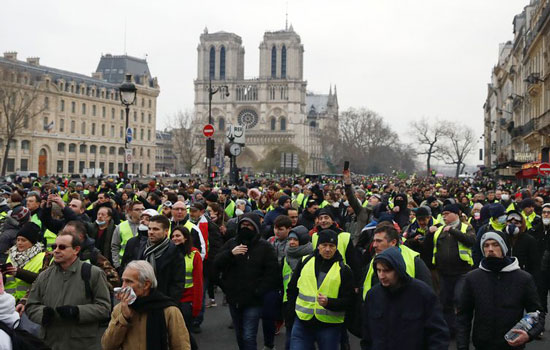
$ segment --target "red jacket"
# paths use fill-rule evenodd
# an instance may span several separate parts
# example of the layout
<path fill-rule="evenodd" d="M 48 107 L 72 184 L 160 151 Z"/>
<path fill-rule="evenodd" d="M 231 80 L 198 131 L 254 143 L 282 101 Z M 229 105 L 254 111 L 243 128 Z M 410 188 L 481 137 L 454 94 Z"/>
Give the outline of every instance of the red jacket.
<path fill-rule="evenodd" d="M 180 302 L 191 302 L 192 306 L 192 316 L 197 317 L 200 312 L 202 307 L 203 293 L 203 266 L 201 257 L 199 252 L 194 246 L 191 251 L 197 251 L 194 255 L 193 264 L 193 287 L 184 289 L 184 292 Z"/>

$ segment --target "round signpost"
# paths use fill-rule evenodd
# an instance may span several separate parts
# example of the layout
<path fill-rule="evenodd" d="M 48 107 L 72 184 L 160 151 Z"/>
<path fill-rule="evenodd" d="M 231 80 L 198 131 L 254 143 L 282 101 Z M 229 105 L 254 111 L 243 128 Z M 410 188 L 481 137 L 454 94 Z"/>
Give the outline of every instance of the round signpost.
<path fill-rule="evenodd" d="M 541 163 L 538 170 L 540 175 L 544 175 L 546 176 L 550 175 L 550 163 Z"/>
<path fill-rule="evenodd" d="M 214 126 L 211 124 L 206 124 L 203 129 L 203 133 L 205 137 L 212 137 L 214 134 Z"/>

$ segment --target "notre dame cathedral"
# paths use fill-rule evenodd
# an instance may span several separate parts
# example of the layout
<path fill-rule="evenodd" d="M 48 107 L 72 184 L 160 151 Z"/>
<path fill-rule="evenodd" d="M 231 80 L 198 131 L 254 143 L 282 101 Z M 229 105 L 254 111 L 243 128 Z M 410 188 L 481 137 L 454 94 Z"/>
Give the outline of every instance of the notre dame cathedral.
<path fill-rule="evenodd" d="M 265 158 L 269 152 L 283 146 L 293 145 L 304 152 L 299 160 L 299 168 L 309 173 L 326 173 L 331 171 L 331 148 L 326 141 L 326 133 L 329 129 L 333 135 L 338 129 L 338 102 L 336 88 L 329 87 L 329 94 L 314 94 L 307 91 L 307 83 L 303 76 L 303 58 L 304 48 L 299 35 L 290 27 L 285 30 L 266 32 L 260 45 L 260 57 L 259 76 L 255 78 L 245 79 L 244 58 L 245 52 L 240 35 L 224 32 L 208 33 L 207 29 L 201 34 L 198 49 L 198 63 L 197 78 L 194 82 L 195 86 L 195 110 L 199 119 L 206 124 L 208 120 L 209 81 L 214 89 L 224 85 L 228 87 L 229 97 L 224 92 L 213 95 L 211 113 L 216 132 L 216 145 L 223 145 L 225 125 L 242 125 L 246 127 L 246 145 L 238 159 L 238 167 L 254 170 L 255 164 Z"/>

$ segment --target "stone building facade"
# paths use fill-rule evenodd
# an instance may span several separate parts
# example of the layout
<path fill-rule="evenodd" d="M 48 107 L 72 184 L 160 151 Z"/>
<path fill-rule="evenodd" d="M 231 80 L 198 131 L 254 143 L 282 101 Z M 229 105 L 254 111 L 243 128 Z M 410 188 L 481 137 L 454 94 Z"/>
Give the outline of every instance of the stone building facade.
<path fill-rule="evenodd" d="M 550 141 L 550 78 L 550 17 L 550 0 L 531 0 L 521 13 L 515 16 L 513 22 L 514 39 L 500 45 L 498 62 L 493 69 L 491 82 L 488 86 L 488 93 L 484 108 L 485 166 L 501 177 L 523 177 L 534 172 L 529 170 L 532 164 L 535 168 L 537 163 L 549 161 Z"/>
<path fill-rule="evenodd" d="M 245 51 L 240 37 L 234 33 L 222 32 L 210 33 L 205 29 L 197 49 L 198 53 L 197 78 L 194 82 L 195 88 L 195 109 L 198 120 L 207 124 L 209 115 L 209 83 L 215 89 L 221 86 L 227 86 L 228 96 L 223 90 L 213 96 L 211 112 L 216 134 L 217 145 L 223 143 L 225 126 L 229 124 L 246 126 L 246 147 L 238 159 L 238 166 L 251 169 L 271 151 L 285 145 L 293 145 L 304 152 L 306 156 L 299 160 L 300 168 L 311 173 L 327 172 L 327 165 L 331 160 L 329 149 L 322 144 L 322 136 L 325 131 L 338 132 L 338 102 L 336 88 L 328 94 L 320 95 L 307 92 L 307 83 L 303 76 L 303 61 L 304 49 L 299 35 L 291 27 L 284 30 L 265 33 L 259 47 L 260 55 L 259 76 L 255 78 L 244 78 L 244 61 Z"/>
<path fill-rule="evenodd" d="M 11 145 L 7 162 L 7 172 L 11 173 L 20 170 L 36 171 L 41 175 L 82 173 L 85 168 L 101 168 L 104 174 L 123 171 L 125 159 L 125 110 L 120 101 L 117 89 L 123 81 L 125 74 L 132 74 L 137 90 L 137 97 L 134 105 L 130 106 L 129 126 L 134 129 L 134 139 L 131 145 L 134 156 L 134 163 L 129 166 L 129 171 L 136 174 L 151 174 L 155 169 L 155 135 L 157 99 L 160 90 L 157 79 L 152 77 L 146 61 L 125 55 L 115 56 L 108 54 L 102 56 L 96 70 L 91 77 L 80 74 L 40 65 L 39 58 L 29 58 L 25 61 L 18 60 L 16 52 L 7 52 L 0 59 L 0 82 L 2 88 L 19 89 L 37 95 L 32 110 L 43 110 L 24 128 Z M 4 150 L 5 132 L 0 128 L 0 149 Z M 0 120 L 5 124 L 5 117 L 0 114 Z"/>

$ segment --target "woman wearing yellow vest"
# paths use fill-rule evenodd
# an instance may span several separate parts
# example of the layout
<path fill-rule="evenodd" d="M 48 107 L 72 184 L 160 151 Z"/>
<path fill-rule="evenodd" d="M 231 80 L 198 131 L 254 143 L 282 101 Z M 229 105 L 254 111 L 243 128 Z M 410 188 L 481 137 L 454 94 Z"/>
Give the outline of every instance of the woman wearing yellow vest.
<path fill-rule="evenodd" d="M 343 261 L 342 257 L 337 248 L 339 236 L 332 230 L 322 230 L 318 235 L 317 249 L 312 254 L 299 262 L 288 286 L 287 292 L 288 298 L 288 317 L 295 316 L 290 343 L 290 350 L 312 349 L 316 343 L 319 350 L 337 349 L 341 343 L 346 309 L 352 304 L 354 295 L 354 284 L 352 271 Z"/>
<path fill-rule="evenodd" d="M 44 257 L 43 244 L 39 242 L 40 234 L 40 230 L 39 226 L 31 222 L 24 224 L 17 234 L 16 244 L 8 250 L 8 257 L 6 263 L 8 266 L 2 272 L 7 276 L 5 286 L 5 290 L 14 296 L 17 302 L 24 297 L 31 285 L 37 277 L 38 273 L 41 268 Z"/>
<path fill-rule="evenodd" d="M 182 313 L 189 332 L 193 323 L 192 319 L 198 316 L 202 308 L 203 290 L 203 265 L 200 253 L 193 245 L 192 238 L 188 229 L 182 226 L 177 226 L 172 232 L 171 237 L 172 241 L 177 245 L 184 257 L 185 265 L 185 287 L 184 292 L 180 300 Z M 192 349 L 196 349 L 197 345 L 190 332 L 189 335 Z"/>

